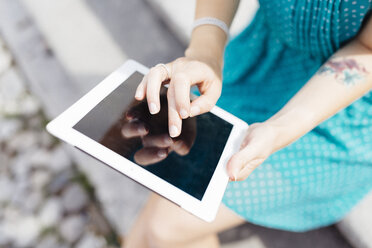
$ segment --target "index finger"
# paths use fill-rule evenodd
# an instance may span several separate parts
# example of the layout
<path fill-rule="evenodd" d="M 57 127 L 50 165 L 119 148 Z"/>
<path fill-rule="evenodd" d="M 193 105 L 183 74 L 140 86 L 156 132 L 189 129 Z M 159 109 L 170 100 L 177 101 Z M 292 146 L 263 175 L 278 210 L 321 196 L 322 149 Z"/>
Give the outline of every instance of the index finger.
<path fill-rule="evenodd" d="M 147 77 L 147 80 L 146 95 L 149 109 L 151 114 L 155 114 L 159 112 L 160 110 L 160 89 L 163 82 L 169 78 L 168 71 L 169 70 L 164 67 L 167 65 L 159 64 L 152 68 L 151 68 L 149 73 Z"/>
<path fill-rule="evenodd" d="M 182 119 L 185 119 L 189 117 L 190 107 L 190 81 L 185 73 L 178 73 L 173 76 L 170 83 L 173 84 L 175 94 L 176 104 L 177 109 Z"/>
<path fill-rule="evenodd" d="M 176 107 L 175 96 L 174 88 L 173 84 L 170 84 L 167 92 L 168 108 L 168 119 L 169 133 L 172 138 L 179 136 L 181 132 L 182 124 L 182 120 L 178 112 Z"/>

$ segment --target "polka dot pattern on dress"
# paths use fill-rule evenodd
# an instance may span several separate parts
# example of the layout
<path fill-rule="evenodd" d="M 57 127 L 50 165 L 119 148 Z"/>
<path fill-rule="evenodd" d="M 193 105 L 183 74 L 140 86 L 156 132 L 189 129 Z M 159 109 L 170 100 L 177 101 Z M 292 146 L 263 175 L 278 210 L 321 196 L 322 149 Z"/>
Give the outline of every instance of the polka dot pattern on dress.
<path fill-rule="evenodd" d="M 317 127 L 294 143 L 272 155 L 243 182 L 230 182 L 226 191 L 223 203 L 248 221 L 264 226 L 294 231 L 304 231 L 334 223 L 340 219 L 372 189 L 372 91 Z M 259 9 L 251 24 L 228 44 L 225 55 L 224 80 L 223 92 L 218 105 L 250 123 L 265 121 L 278 111 L 313 75 L 325 61 L 344 43 L 356 36 L 366 15 L 372 8 L 372 0 L 306 0 L 302 1 L 286 0 L 261 0 Z"/>

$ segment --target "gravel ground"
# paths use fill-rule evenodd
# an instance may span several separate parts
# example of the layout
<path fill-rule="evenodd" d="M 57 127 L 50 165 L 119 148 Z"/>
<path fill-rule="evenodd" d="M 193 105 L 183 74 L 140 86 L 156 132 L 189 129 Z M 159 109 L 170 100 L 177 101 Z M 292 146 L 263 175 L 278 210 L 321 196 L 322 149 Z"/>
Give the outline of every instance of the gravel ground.
<path fill-rule="evenodd" d="M 38 101 L 27 89 L 25 82 L 13 61 L 12 57 L 0 38 L 0 197 L 0 247 L 13 247 L 58 248 L 66 247 L 87 248 L 118 247 L 118 238 L 101 212 L 99 203 L 95 197 L 94 190 L 84 174 L 79 171 L 66 154 L 61 144 L 47 133 L 44 128 L 46 121 Z"/>

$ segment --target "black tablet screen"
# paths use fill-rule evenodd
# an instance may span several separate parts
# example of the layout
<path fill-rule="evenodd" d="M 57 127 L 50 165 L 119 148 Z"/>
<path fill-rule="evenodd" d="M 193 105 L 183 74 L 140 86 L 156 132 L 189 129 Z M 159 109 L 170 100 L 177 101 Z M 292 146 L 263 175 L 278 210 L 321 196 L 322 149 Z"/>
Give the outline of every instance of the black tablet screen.
<path fill-rule="evenodd" d="M 201 201 L 207 188 L 231 131 L 232 125 L 213 114 L 207 113 L 191 118 L 186 119 L 182 121 L 182 131 L 180 136 L 172 141 L 170 147 L 163 145 L 168 133 L 168 126 L 166 88 L 162 87 L 160 98 L 161 102 L 161 111 L 155 115 L 151 115 L 148 110 L 147 103 L 135 100 L 134 95 L 137 86 L 143 78 L 143 74 L 136 72 L 120 85 L 96 106 L 73 127 L 75 129 L 124 157 L 130 160 L 173 185 Z M 137 130 L 141 127 L 145 127 L 147 135 L 139 135 Z M 158 154 L 159 150 L 166 151 L 167 156 L 161 160 Z"/>

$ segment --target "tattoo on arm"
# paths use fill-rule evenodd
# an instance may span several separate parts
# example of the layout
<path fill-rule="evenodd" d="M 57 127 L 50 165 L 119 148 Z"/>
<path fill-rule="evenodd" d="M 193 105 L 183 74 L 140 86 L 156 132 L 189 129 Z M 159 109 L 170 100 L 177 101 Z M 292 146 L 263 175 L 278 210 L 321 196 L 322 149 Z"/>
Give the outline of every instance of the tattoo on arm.
<path fill-rule="evenodd" d="M 357 63 L 356 59 L 341 58 L 343 59 L 337 59 L 333 58 L 335 59 L 331 59 L 327 62 L 318 70 L 317 75 L 333 75 L 336 80 L 348 86 L 352 86 L 358 83 L 363 81 L 367 76 L 368 72 L 363 65 Z"/>

